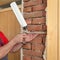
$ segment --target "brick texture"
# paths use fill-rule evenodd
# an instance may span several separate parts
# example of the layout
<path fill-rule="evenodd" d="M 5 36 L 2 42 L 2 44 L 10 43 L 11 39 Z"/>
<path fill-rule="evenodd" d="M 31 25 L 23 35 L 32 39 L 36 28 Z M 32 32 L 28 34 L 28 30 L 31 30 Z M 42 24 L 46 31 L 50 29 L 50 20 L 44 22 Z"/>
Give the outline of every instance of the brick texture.
<path fill-rule="evenodd" d="M 28 25 L 31 24 L 32 24 L 32 18 L 29 18 L 25 19 Z"/>
<path fill-rule="evenodd" d="M 24 0 L 24 17 L 28 25 L 28 28 L 27 26 L 28 31 L 29 31 L 33 32 L 31 31 L 36 32 L 41 32 L 39 35 L 30 42 L 24 45 L 23 48 L 23 53 L 24 55 L 23 60 L 44 60 L 43 56 L 45 49 L 46 36 L 47 32 L 46 34 L 47 30 L 46 21 L 46 13 L 45 9 L 47 6 L 47 0 Z M 43 34 L 41 33 L 44 32 Z"/>
<path fill-rule="evenodd" d="M 44 11 L 35 11 L 37 12 L 33 11 L 35 12 L 25 13 L 24 12 L 24 17 L 27 18 L 32 18 L 41 17 L 45 17 L 46 16 L 46 12 Z"/>
<path fill-rule="evenodd" d="M 31 50 L 26 50 L 24 49 L 23 53 L 24 51 L 24 55 L 28 55 L 36 57 L 42 57 L 43 53 L 44 52 L 40 52 Z"/>
<path fill-rule="evenodd" d="M 42 58 L 36 57 L 32 57 L 32 60 L 45 60 Z"/>
<path fill-rule="evenodd" d="M 29 1 L 24 3 L 24 7 L 27 7 L 37 5 L 42 3 L 42 0 L 31 0 Z"/>
<path fill-rule="evenodd" d="M 44 24 L 46 21 L 45 17 L 40 17 L 42 18 L 33 18 L 32 23 L 33 24 L 39 24 L 37 25 L 41 24 Z"/>
<path fill-rule="evenodd" d="M 28 28 L 26 28 L 30 31 L 42 31 L 43 29 L 42 30 L 42 25 L 28 25 Z"/>
<path fill-rule="evenodd" d="M 46 6 L 45 4 L 41 4 L 39 5 L 33 6 L 32 9 L 34 11 L 38 11 L 43 10 L 47 7 Z"/>
<path fill-rule="evenodd" d="M 32 48 L 31 43 L 26 43 L 28 44 L 24 45 L 25 46 L 22 48 L 27 49 L 31 50 Z"/>
<path fill-rule="evenodd" d="M 26 7 L 25 9 L 24 7 L 24 12 L 31 12 L 32 11 L 32 7 Z"/>
<path fill-rule="evenodd" d="M 31 60 L 31 56 L 25 55 L 23 58 L 23 60 Z"/>

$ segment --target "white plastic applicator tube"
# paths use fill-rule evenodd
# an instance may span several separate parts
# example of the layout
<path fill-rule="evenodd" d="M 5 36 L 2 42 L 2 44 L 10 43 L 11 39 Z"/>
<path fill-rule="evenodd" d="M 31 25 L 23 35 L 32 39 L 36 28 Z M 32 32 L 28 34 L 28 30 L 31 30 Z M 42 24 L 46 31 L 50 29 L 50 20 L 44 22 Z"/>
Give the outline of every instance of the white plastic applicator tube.
<path fill-rule="evenodd" d="M 24 18 L 17 5 L 15 2 L 12 2 L 10 5 L 18 21 L 22 27 L 26 27 L 27 25 L 27 24 Z"/>
<path fill-rule="evenodd" d="M 26 23 L 22 14 L 20 11 L 20 10 L 15 2 L 12 2 L 10 5 L 18 21 L 22 28 L 26 28 L 27 27 L 27 23 Z M 20 52 L 21 54 L 20 59 L 23 60 L 23 48 L 21 48 Z"/>

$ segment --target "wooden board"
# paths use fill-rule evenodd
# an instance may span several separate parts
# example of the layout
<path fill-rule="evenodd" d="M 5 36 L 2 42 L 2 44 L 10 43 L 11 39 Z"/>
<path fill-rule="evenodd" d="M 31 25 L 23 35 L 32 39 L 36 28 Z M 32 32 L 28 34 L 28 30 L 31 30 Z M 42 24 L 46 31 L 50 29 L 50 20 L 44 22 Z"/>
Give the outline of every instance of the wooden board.
<path fill-rule="evenodd" d="M 20 26 L 14 14 L 11 10 L 7 10 L 7 11 L 0 12 L 0 31 L 2 31 L 6 36 L 9 40 L 9 41 L 19 33 L 20 33 Z M 8 60 L 20 60 L 20 51 L 19 51 L 15 53 L 9 53 L 8 56 Z"/>
<path fill-rule="evenodd" d="M 59 7 L 58 5 L 59 9 L 59 60 L 60 60 L 60 0 L 59 1 Z"/>
<path fill-rule="evenodd" d="M 58 22 L 59 18 L 59 15 L 58 10 L 59 12 L 58 4 L 58 0 L 48 0 L 47 3 L 48 3 L 47 6 L 47 60 L 60 60 L 59 57 L 59 46 L 58 48 L 59 44 L 59 30 L 57 29 L 59 29 L 58 25 L 59 27 L 59 20 Z"/>

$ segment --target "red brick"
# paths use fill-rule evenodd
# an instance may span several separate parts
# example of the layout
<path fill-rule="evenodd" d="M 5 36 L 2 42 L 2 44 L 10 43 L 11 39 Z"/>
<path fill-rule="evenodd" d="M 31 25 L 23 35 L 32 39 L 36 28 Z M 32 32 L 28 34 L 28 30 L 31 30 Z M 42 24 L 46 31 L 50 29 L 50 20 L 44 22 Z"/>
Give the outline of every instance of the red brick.
<path fill-rule="evenodd" d="M 46 8 L 47 6 L 47 0 L 42 0 L 42 4 L 45 4 Z"/>
<path fill-rule="evenodd" d="M 23 60 L 31 60 L 31 56 L 25 55 L 24 57 L 23 55 Z"/>
<path fill-rule="evenodd" d="M 44 3 L 47 4 L 47 0 L 43 0 Z"/>
<path fill-rule="evenodd" d="M 29 31 L 42 31 L 43 29 L 42 30 L 42 25 L 28 25 L 28 27 L 27 27 Z"/>
<path fill-rule="evenodd" d="M 42 3 L 42 0 L 31 0 L 29 1 L 24 3 L 24 7 L 31 6 L 37 5 Z"/>
<path fill-rule="evenodd" d="M 46 12 L 44 11 L 36 11 L 36 12 L 24 13 L 24 17 L 27 18 L 29 18 L 36 17 L 34 18 L 38 17 L 42 17 L 46 16 Z"/>
<path fill-rule="evenodd" d="M 45 60 L 43 58 L 37 57 L 32 57 L 32 60 Z"/>
<path fill-rule="evenodd" d="M 42 18 L 33 18 L 32 24 L 42 24 L 46 23 L 46 18 L 44 17 L 40 17 Z"/>
<path fill-rule="evenodd" d="M 32 22 L 32 18 L 27 18 L 26 20 L 27 24 L 31 24 Z"/>
<path fill-rule="evenodd" d="M 36 51 L 40 52 L 44 52 L 45 48 L 46 47 L 42 44 L 32 44 L 32 50 L 38 52 Z"/>
<path fill-rule="evenodd" d="M 40 34 L 38 35 L 42 38 L 45 38 L 46 37 L 46 33 L 42 34 Z"/>
<path fill-rule="evenodd" d="M 24 7 L 24 12 L 31 12 L 32 11 L 32 7 L 26 7 L 25 9 Z"/>
<path fill-rule="evenodd" d="M 45 23 L 42 27 L 43 30 L 46 31 L 47 31 L 47 27 Z"/>
<path fill-rule="evenodd" d="M 32 46 L 31 48 L 31 43 L 28 43 L 22 47 L 25 49 L 30 49 L 31 51 Z"/>
<path fill-rule="evenodd" d="M 46 6 L 45 4 L 41 4 L 39 5 L 33 6 L 33 11 L 36 11 L 45 10 Z"/>
<path fill-rule="evenodd" d="M 46 42 L 46 37 L 42 39 L 42 43 L 45 44 Z"/>
<path fill-rule="evenodd" d="M 45 19 L 46 15 L 45 9 L 47 5 L 47 0 L 24 0 L 24 18 L 25 18 L 28 25 L 28 27 L 27 27 L 29 31 L 36 31 L 41 32 L 42 31 L 46 32 L 47 29 L 46 24 L 46 17 Z M 23 50 L 24 56 L 23 60 L 45 60 L 43 58 L 43 54 L 45 49 L 46 35 L 46 33 L 42 34 L 40 34 L 34 39 L 29 43 L 28 43 L 22 47 L 25 48 Z"/>
<path fill-rule="evenodd" d="M 40 35 L 38 36 L 33 40 L 31 42 L 35 44 L 41 44 L 43 40 L 43 39 Z"/>
<path fill-rule="evenodd" d="M 38 52 L 37 50 L 37 52 L 30 50 L 25 50 L 24 48 L 23 53 L 24 51 L 24 55 L 36 56 L 41 57 L 43 56 L 42 52 Z"/>

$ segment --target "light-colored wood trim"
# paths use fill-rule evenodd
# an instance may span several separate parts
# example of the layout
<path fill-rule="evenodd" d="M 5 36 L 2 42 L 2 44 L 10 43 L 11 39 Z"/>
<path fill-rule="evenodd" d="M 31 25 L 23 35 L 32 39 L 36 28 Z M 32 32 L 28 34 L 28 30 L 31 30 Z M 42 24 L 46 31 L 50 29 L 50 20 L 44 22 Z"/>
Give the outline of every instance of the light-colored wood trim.
<path fill-rule="evenodd" d="M 59 60 L 60 60 L 60 16 L 59 18 Z M 59 17 L 60 15 L 60 0 L 59 1 Z"/>
<path fill-rule="evenodd" d="M 58 0 L 48 0 L 47 3 L 47 60 L 58 60 Z"/>
<path fill-rule="evenodd" d="M 10 6 L 9 8 L 1 9 L 0 12 L 3 12 L 11 10 Z M 22 5 L 18 5 L 19 8 L 22 8 Z"/>

